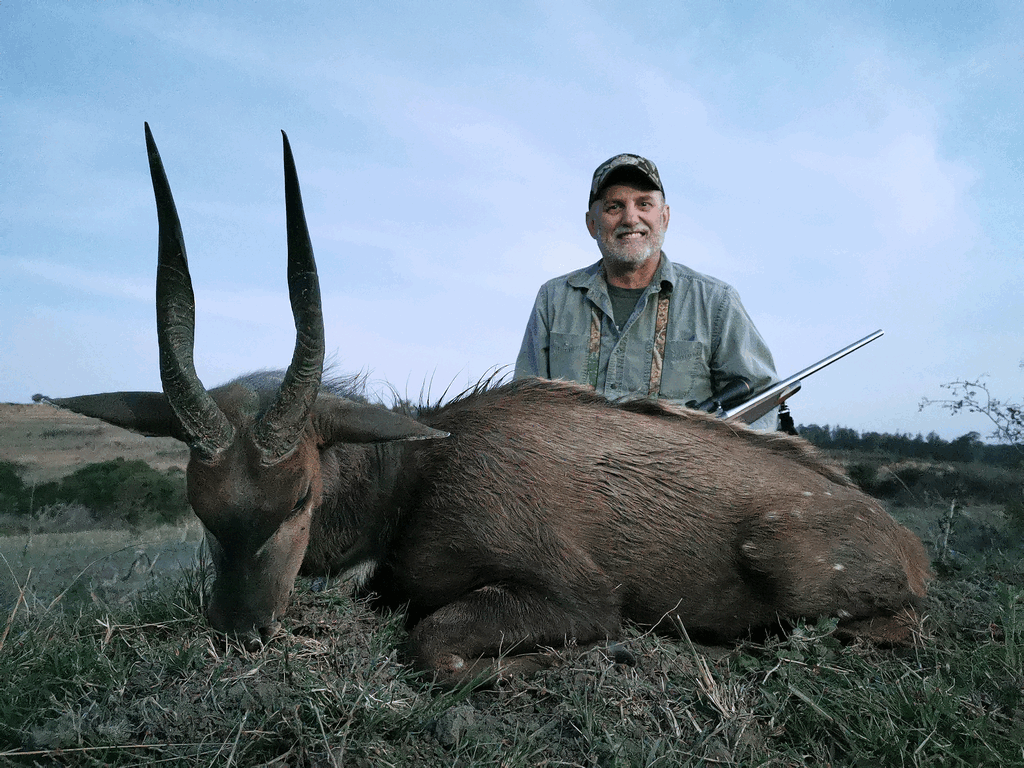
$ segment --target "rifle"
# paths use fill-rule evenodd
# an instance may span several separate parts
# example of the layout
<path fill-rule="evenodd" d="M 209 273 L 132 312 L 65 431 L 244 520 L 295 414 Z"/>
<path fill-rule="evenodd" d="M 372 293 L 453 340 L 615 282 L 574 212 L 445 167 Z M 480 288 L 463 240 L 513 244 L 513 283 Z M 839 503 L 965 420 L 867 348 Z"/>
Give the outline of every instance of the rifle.
<path fill-rule="evenodd" d="M 884 331 L 878 330 L 871 334 L 770 387 L 757 395 L 750 397 L 751 387 L 745 379 L 737 379 L 719 393 L 699 404 L 691 401 L 688 406 L 709 412 L 716 413 L 721 417 L 750 424 L 774 408 L 784 404 L 786 400 L 800 390 L 803 379 L 811 375 L 882 336 Z"/>

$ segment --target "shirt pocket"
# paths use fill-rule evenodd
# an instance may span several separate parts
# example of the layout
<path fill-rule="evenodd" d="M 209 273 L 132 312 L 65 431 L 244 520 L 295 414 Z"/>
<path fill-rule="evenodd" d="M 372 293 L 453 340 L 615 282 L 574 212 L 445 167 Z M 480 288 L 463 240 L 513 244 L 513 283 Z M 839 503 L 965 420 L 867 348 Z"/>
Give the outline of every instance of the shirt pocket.
<path fill-rule="evenodd" d="M 710 372 L 705 353 L 705 345 L 698 341 L 690 341 L 668 340 L 666 344 L 661 386 L 659 394 L 662 397 L 686 401 L 694 399 L 700 401 L 711 395 Z"/>
<path fill-rule="evenodd" d="M 562 379 L 587 383 L 583 381 L 586 370 L 590 337 L 578 334 L 566 334 L 552 332 L 549 337 L 549 363 L 550 379 Z"/>

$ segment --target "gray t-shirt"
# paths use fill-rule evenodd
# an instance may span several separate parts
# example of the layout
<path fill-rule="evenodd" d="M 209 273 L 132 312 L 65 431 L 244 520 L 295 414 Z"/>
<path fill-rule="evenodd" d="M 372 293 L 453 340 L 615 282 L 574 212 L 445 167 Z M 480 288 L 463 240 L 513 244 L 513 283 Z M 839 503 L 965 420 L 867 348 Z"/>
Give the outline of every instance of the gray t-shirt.
<path fill-rule="evenodd" d="M 621 329 L 631 315 L 639 299 L 646 289 L 642 288 L 632 289 L 619 287 L 608 284 L 607 288 L 613 311 L 614 322 L 617 329 Z"/>

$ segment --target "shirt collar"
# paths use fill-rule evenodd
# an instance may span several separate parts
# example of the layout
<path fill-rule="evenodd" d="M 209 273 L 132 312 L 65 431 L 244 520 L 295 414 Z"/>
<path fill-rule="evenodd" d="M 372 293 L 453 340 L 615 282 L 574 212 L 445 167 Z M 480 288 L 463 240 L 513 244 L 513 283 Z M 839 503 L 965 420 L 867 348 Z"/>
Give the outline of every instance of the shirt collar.
<path fill-rule="evenodd" d="M 566 280 L 571 287 L 607 294 L 607 284 L 604 273 L 602 262 L 598 262 L 570 274 Z M 658 292 L 664 290 L 671 291 L 674 287 L 674 276 L 665 253 L 661 251 L 659 265 L 647 289 L 647 293 Z"/>

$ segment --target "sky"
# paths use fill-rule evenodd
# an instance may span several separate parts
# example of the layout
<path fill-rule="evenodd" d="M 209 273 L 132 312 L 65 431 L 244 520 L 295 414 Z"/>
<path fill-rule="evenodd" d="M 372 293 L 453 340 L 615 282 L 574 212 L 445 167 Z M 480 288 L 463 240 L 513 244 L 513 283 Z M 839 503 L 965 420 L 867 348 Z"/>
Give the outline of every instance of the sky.
<path fill-rule="evenodd" d="M 785 377 L 879 328 L 884 337 L 807 380 L 790 403 L 797 422 L 945 437 L 992 430 L 983 418 L 918 407 L 922 398 L 943 398 L 942 383 L 984 375 L 995 394 L 1020 402 L 1024 387 L 1024 4 L 1017 2 L 582 2 L 154 2 L 4 1 L 0 11 L 0 403 L 104 391 L 159 389 L 154 297 L 157 227 L 142 124 L 150 122 L 181 216 L 196 298 L 196 369 L 208 388 L 249 370 L 286 367 L 295 341 L 285 278 L 285 234 L 280 132 L 286 130 L 294 151 L 323 293 L 328 350 L 340 371 L 368 372 L 373 391 L 437 398 L 515 361 L 537 289 L 545 280 L 595 262 L 599 254 L 583 223 L 591 175 L 598 164 L 621 151 L 642 154 L 658 164 L 672 215 L 665 242 L 668 257 L 734 285 Z"/>

